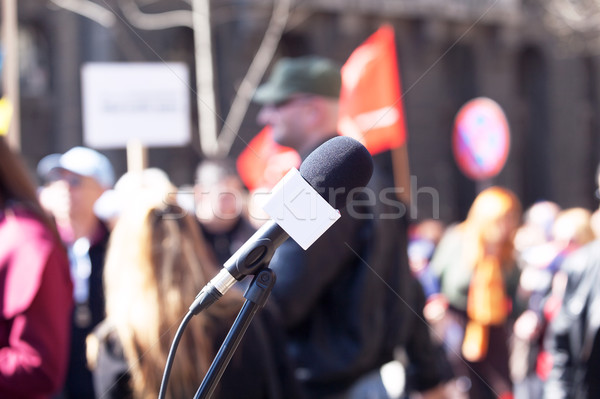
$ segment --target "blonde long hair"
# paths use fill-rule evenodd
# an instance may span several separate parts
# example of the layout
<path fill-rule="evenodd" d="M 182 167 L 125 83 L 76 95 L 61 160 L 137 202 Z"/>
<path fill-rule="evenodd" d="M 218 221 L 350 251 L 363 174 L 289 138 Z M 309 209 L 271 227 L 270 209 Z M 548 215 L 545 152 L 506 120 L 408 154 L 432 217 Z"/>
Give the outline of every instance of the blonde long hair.
<path fill-rule="evenodd" d="M 497 248 L 496 258 L 503 267 L 512 267 L 514 255 L 513 239 L 520 221 L 522 209 L 520 202 L 513 192 L 503 187 L 493 186 L 482 191 L 475 199 L 470 209 L 466 219 L 461 225 L 465 234 L 464 251 L 465 261 L 474 266 L 479 261 L 486 255 L 486 247 L 494 244 Z"/>
<path fill-rule="evenodd" d="M 142 205 L 138 202 L 123 213 L 112 232 L 104 272 L 107 318 L 115 327 L 130 368 L 134 398 L 157 398 L 169 349 L 176 330 L 184 315 L 200 289 L 215 275 L 217 270 L 199 231 L 194 217 L 186 213 L 177 205 L 164 203 Z M 209 331 L 213 331 L 214 318 L 203 312 L 190 322 L 181 340 L 168 385 L 168 397 L 176 398 L 193 397 L 214 355 L 214 343 Z M 210 314 L 229 319 L 235 316 L 241 305 L 240 297 L 230 293 L 210 308 Z"/>

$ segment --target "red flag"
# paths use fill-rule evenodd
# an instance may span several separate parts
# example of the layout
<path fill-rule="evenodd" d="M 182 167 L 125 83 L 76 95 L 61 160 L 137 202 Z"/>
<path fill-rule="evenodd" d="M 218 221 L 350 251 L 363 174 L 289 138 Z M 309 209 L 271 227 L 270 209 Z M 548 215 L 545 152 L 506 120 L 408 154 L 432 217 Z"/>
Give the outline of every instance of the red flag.
<path fill-rule="evenodd" d="M 300 158 L 297 152 L 291 148 L 282 146 L 276 143 L 273 139 L 270 127 L 266 126 L 252 139 L 247 147 L 242 151 L 237 160 L 237 168 L 242 180 L 249 190 L 253 190 L 257 188 L 271 188 L 293 167 L 298 167 L 300 164 Z"/>
<path fill-rule="evenodd" d="M 406 139 L 405 121 L 403 107 L 393 28 L 389 25 L 383 25 L 352 53 L 342 68 L 342 87 L 340 97 L 340 118 L 338 126 L 341 134 L 352 137 L 362 142 L 373 155 L 384 151 L 402 146 Z"/>
<path fill-rule="evenodd" d="M 340 133 L 357 139 L 362 142 L 373 155 L 388 150 L 400 147 L 405 143 L 406 134 L 393 27 L 385 24 L 352 53 L 342 68 L 342 87 L 340 97 L 340 118 L 338 126 Z M 246 186 L 251 190 L 259 187 L 272 188 L 291 167 L 298 167 L 300 159 L 297 153 L 291 148 L 280 146 L 274 142 L 269 128 L 264 128 L 251 142 L 238 158 L 237 164 L 238 170 Z"/>

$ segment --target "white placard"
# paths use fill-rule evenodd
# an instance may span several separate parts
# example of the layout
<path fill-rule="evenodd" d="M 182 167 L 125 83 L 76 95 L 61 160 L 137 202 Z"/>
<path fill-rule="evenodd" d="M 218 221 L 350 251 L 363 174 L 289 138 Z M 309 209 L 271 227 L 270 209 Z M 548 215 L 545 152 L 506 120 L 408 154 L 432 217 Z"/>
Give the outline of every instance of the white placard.
<path fill-rule="evenodd" d="M 185 63 L 157 63 L 88 63 L 83 65 L 81 71 L 82 87 L 84 143 L 92 148 L 124 148 L 129 140 L 138 140 L 142 145 L 150 147 L 159 146 L 183 146 L 190 142 L 190 96 L 192 91 L 189 85 L 189 72 Z"/>
<path fill-rule="evenodd" d="M 325 232 L 336 221 L 340 218 L 340 213 L 335 209 L 314 189 L 308 184 L 297 170 L 292 168 L 273 189 L 272 194 L 263 207 L 264 211 L 305 250 Z"/>

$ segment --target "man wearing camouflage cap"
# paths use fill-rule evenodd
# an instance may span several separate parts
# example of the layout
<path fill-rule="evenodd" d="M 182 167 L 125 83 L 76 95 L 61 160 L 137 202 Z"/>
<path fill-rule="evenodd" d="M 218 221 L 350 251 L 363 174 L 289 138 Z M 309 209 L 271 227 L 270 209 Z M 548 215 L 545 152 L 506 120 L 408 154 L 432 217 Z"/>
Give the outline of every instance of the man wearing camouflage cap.
<path fill-rule="evenodd" d="M 440 380 L 426 326 L 413 321 L 414 315 L 398 295 L 413 304 L 414 293 L 408 288 L 410 277 L 406 252 L 406 226 L 403 217 L 385 220 L 380 216 L 387 212 L 391 215 L 395 211 L 381 201 L 370 201 L 364 195 L 355 197 L 358 201 L 349 201 L 339 220 L 305 251 L 290 238 L 276 250 L 270 265 L 278 277 L 272 293 L 272 301 L 278 308 L 287 332 L 289 352 L 297 366 L 296 375 L 308 392 L 310 398 L 335 398 L 392 397 L 382 382 L 380 371 L 383 365 L 393 360 L 395 349 L 409 341 L 414 344 L 409 355 L 419 375 L 415 388 L 424 391 L 437 385 Z M 257 89 L 253 100 L 262 105 L 257 118 L 260 124 L 269 126 L 277 143 L 295 149 L 304 160 L 317 146 L 337 135 L 339 96 L 341 88 L 341 68 L 329 59 L 314 56 L 283 58 L 276 63 L 267 82 Z M 390 183 L 376 168 L 367 190 L 377 194 Z M 396 374 L 393 379 L 402 382 L 402 374 Z M 419 332 L 411 335 L 408 328 Z M 414 279 L 412 285 L 419 286 Z"/>

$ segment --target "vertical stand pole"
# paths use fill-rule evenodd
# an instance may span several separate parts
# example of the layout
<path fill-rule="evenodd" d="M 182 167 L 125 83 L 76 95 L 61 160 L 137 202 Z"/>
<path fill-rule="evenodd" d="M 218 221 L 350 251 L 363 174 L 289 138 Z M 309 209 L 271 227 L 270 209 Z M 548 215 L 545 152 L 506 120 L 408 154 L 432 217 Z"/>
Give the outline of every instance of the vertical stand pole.
<path fill-rule="evenodd" d="M 227 366 L 251 322 L 253 317 L 265 304 L 275 283 L 276 277 L 274 273 L 271 269 L 267 268 L 257 274 L 254 278 L 250 286 L 244 295 L 246 300 L 235 321 L 212 363 L 195 396 L 194 399 L 206 399 L 211 397 Z"/>

